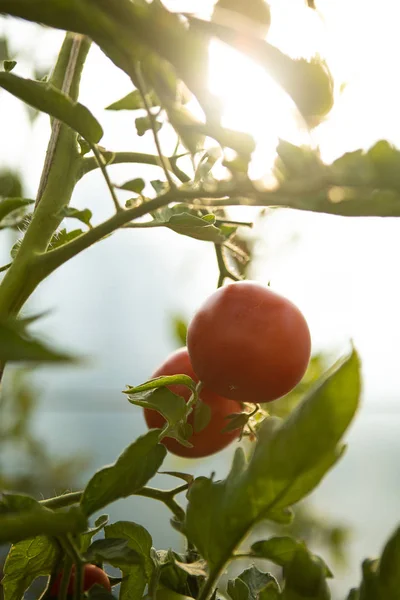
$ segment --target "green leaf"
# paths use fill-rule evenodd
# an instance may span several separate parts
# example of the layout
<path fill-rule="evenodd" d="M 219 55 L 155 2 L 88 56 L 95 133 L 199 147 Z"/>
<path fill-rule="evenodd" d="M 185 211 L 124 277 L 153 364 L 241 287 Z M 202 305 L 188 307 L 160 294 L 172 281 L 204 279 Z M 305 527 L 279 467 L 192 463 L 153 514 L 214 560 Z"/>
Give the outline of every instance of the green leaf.
<path fill-rule="evenodd" d="M 134 90 L 119 100 L 106 107 L 106 110 L 113 110 L 117 111 L 122 110 L 131 110 L 146 109 L 145 105 L 143 101 L 141 93 L 137 90 Z M 154 93 L 149 92 L 146 97 L 148 103 L 150 107 L 155 107 L 159 106 L 159 101 Z"/>
<path fill-rule="evenodd" d="M 290 564 L 294 559 L 297 552 L 302 552 L 307 550 L 305 544 L 291 537 L 285 536 L 280 537 L 274 537 L 264 541 L 257 542 L 251 546 L 251 550 L 254 555 L 261 558 L 264 558 L 280 566 L 284 567 Z M 324 576 L 328 578 L 333 576 L 331 571 L 321 558 L 319 559 L 321 566 L 324 570 Z"/>
<path fill-rule="evenodd" d="M 71 507 L 68 511 L 62 512 L 54 512 L 41 506 L 32 509 L 14 513 L 0 514 L 0 544 L 9 543 L 13 543 L 33 537 L 41 535 L 46 535 L 55 536 L 67 533 L 80 533 L 86 528 L 87 524 L 86 519 L 79 508 L 75 507 Z"/>
<path fill-rule="evenodd" d="M 48 247 L 48 251 L 53 250 L 60 247 L 78 237 L 84 233 L 81 229 L 76 229 L 68 232 L 65 228 L 60 230 L 56 231 L 51 240 Z"/>
<path fill-rule="evenodd" d="M 144 117 L 139 117 L 135 120 L 135 124 L 138 136 L 143 136 L 147 131 L 152 130 L 152 120 L 147 116 L 142 116 Z M 157 133 L 162 127 L 163 123 L 154 119 L 154 125 Z"/>
<path fill-rule="evenodd" d="M 14 211 L 19 209 L 24 208 L 34 203 L 34 200 L 22 198 L 18 198 L 12 197 L 14 198 L 8 198 L 0 199 L 0 221 L 8 215 Z"/>
<path fill-rule="evenodd" d="M 168 424 L 163 430 L 163 434 L 176 439 L 182 444 L 187 447 L 193 447 L 187 440 L 192 434 L 192 427 L 186 423 L 186 401 L 180 396 L 175 394 L 165 387 L 161 387 L 154 390 L 151 389 L 143 392 L 138 392 L 132 395 L 129 395 L 128 400 L 133 404 L 144 408 L 156 410 L 165 418 Z M 168 379 L 166 377 L 161 379 Z"/>
<path fill-rule="evenodd" d="M 81 552 L 85 552 L 91 544 L 92 539 L 98 532 L 102 530 L 107 523 L 108 523 L 109 517 L 108 515 L 101 515 L 96 519 L 95 523 L 95 527 L 89 529 L 80 535 L 80 546 Z"/>
<path fill-rule="evenodd" d="M 191 563 L 187 563 L 181 562 L 175 559 L 174 563 L 178 568 L 182 570 L 189 575 L 193 577 L 207 577 L 207 566 L 205 561 L 199 560 Z"/>
<path fill-rule="evenodd" d="M 14 60 L 4 60 L 3 63 L 3 65 L 5 72 L 10 72 L 14 69 L 17 64 L 18 63 Z"/>
<path fill-rule="evenodd" d="M 0 514 L 13 513 L 29 510 L 41 507 L 37 500 L 27 495 L 14 494 L 6 493 L 2 493 L 0 499 Z"/>
<path fill-rule="evenodd" d="M 201 401 L 200 397 L 195 405 L 194 412 L 194 419 L 193 424 L 194 432 L 197 433 L 203 430 L 209 424 L 211 417 L 211 409 L 209 405 Z"/>
<path fill-rule="evenodd" d="M 13 545 L 8 553 L 4 567 L 4 577 L 2 581 L 4 592 L 4 600 L 21 600 L 25 592 L 37 577 L 50 574 L 61 558 L 61 550 L 58 544 L 50 538 L 40 536 L 33 539 L 24 540 Z"/>
<path fill-rule="evenodd" d="M 114 465 L 105 468 L 97 472 L 88 483 L 83 493 L 81 501 L 81 506 L 86 515 L 90 515 L 118 499 L 126 497 L 133 494 L 147 483 L 155 474 L 166 456 L 166 448 L 158 443 L 158 430 L 153 430 L 140 437 L 123 452 Z"/>
<path fill-rule="evenodd" d="M 227 589 L 229 594 L 233 600 L 258 600 L 260 592 L 269 584 L 270 584 L 279 590 L 279 587 L 274 577 L 269 573 L 263 572 L 253 565 L 241 573 L 236 579 L 228 581 Z"/>
<path fill-rule="evenodd" d="M 106 539 L 113 538 L 126 539 L 129 548 L 141 558 L 141 564 L 130 565 L 120 564 L 124 579 L 121 584 L 120 596 L 120 600 L 137 600 L 143 596 L 144 589 L 152 577 L 154 570 L 154 564 L 151 557 L 152 539 L 150 535 L 144 527 L 132 522 L 119 521 L 105 528 L 105 533 Z"/>
<path fill-rule="evenodd" d="M 115 567 L 120 567 L 132 564 L 141 564 L 141 555 L 130 547 L 127 539 L 113 538 L 103 539 L 95 540 L 88 548 L 85 555 L 86 560 L 91 563 L 105 562 L 110 564 Z"/>
<path fill-rule="evenodd" d="M 382 597 L 388 600 L 394 600 L 400 589 L 400 526 L 390 538 L 386 544 L 379 563 L 378 576 L 382 593 Z"/>
<path fill-rule="evenodd" d="M 319 557 L 314 556 L 304 547 L 298 549 L 289 564 L 285 566 L 283 572 L 285 584 L 282 596 L 282 600 L 301 600 L 305 598 L 312 600 L 330 600 L 331 597 L 328 585 L 326 581 L 326 567 Z"/>
<path fill-rule="evenodd" d="M 128 181 L 123 184 L 124 185 L 118 186 L 117 185 L 118 189 L 130 191 L 139 194 L 144 190 L 145 184 L 144 180 L 140 178 L 136 178 Z"/>
<path fill-rule="evenodd" d="M 88 209 L 79 210 L 70 206 L 66 206 L 60 211 L 60 215 L 67 218 L 74 218 L 80 221 L 89 227 L 91 226 L 90 221 L 92 217 L 92 212 Z M 76 235 L 73 236 L 69 235 L 73 232 L 69 232 L 67 235 L 69 241 L 75 237 L 77 237 L 83 232 L 80 230 L 75 230 Z"/>
<path fill-rule="evenodd" d="M 123 392 L 132 396 L 138 393 L 149 390 L 155 390 L 155 389 L 172 385 L 183 385 L 187 387 L 193 391 L 196 389 L 196 384 L 189 376 L 182 374 L 178 374 L 176 375 L 162 376 L 154 378 L 138 386 L 130 387 Z"/>
<path fill-rule="evenodd" d="M 174 334 L 177 340 L 180 344 L 184 346 L 186 345 L 187 331 L 187 322 L 179 316 L 175 315 L 172 319 L 172 325 Z"/>
<path fill-rule="evenodd" d="M 382 595 L 382 590 L 378 576 L 377 570 L 378 566 L 378 560 L 365 559 L 362 564 L 362 571 L 363 577 L 359 591 L 359 596 L 360 600 L 393 600 L 398 594 L 398 589 L 395 590 L 395 596 L 389 595 L 391 596 Z"/>
<path fill-rule="evenodd" d="M 165 226 L 180 234 L 200 240 L 216 243 L 223 243 L 227 238 L 222 234 L 221 229 L 210 222 L 208 216 L 202 217 L 195 216 L 187 212 L 183 212 L 183 213 L 171 215 L 168 221 L 164 223 Z"/>
<path fill-rule="evenodd" d="M 224 481 L 213 481 L 204 477 L 197 478 L 192 484 L 188 493 L 189 500 L 186 517 L 185 530 L 189 539 L 208 562 L 211 568 L 224 564 L 235 550 L 237 545 L 256 523 L 263 519 L 276 518 L 277 512 L 290 506 L 308 494 L 333 464 L 341 447 L 339 443 L 357 410 L 360 392 L 360 369 L 358 355 L 353 351 L 351 355 L 328 372 L 326 379 L 311 391 L 285 421 L 272 417 L 265 419 L 257 433 L 258 440 L 248 463 L 241 449 L 237 450 L 229 475 Z M 203 511 L 206 504 L 210 510 Z"/>
<path fill-rule="evenodd" d="M 50 84 L 22 78 L 7 72 L 0 72 L 0 86 L 15 96 L 37 109 L 48 114 L 69 126 L 80 134 L 85 139 L 94 144 L 99 142 L 103 135 L 103 131 L 99 123 L 86 107 L 79 103 L 72 100 L 65 94 Z"/>
<path fill-rule="evenodd" d="M 76 358 L 68 354 L 57 351 L 32 336 L 27 332 L 23 323 L 16 319 L 11 321 L 11 319 L 6 322 L 0 323 L 0 362 L 7 362 L 75 362 Z"/>

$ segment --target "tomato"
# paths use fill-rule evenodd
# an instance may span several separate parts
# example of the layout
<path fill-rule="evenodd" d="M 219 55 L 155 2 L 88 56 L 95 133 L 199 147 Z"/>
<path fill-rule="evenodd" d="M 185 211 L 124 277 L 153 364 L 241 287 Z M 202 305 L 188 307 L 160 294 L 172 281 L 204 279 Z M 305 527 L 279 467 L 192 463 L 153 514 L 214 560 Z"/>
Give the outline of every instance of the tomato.
<path fill-rule="evenodd" d="M 86 564 L 84 567 L 84 574 L 83 591 L 88 591 L 93 585 L 97 584 L 103 587 L 109 591 L 111 591 L 111 586 L 110 581 L 106 573 L 100 568 L 91 564 Z M 50 597 L 54 598 L 58 596 L 60 589 L 62 573 L 60 573 L 53 584 L 50 591 Z M 75 566 L 73 566 L 68 587 L 67 595 L 71 595 L 74 593 L 75 577 L 74 570 L 75 572 Z"/>
<path fill-rule="evenodd" d="M 240 435 L 240 429 L 228 432 L 221 431 L 228 424 L 227 415 L 241 412 L 241 403 L 220 396 L 203 387 L 200 393 L 200 399 L 211 408 L 210 420 L 205 428 L 198 432 L 194 432 L 188 441 L 194 446 L 190 448 L 186 447 L 173 438 L 164 438 L 162 442 L 170 452 L 179 456 L 193 458 L 204 457 L 215 453 L 226 447 Z M 164 363 L 153 373 L 152 378 L 164 375 L 184 374 L 189 376 L 198 383 L 198 378 L 194 372 L 186 348 L 181 348 L 170 355 Z M 162 428 L 165 424 L 165 420 L 161 414 L 154 410 L 144 409 L 145 420 L 149 428 Z M 173 385 L 168 388 L 174 393 L 183 397 L 187 403 L 191 394 L 188 387 L 181 385 Z M 188 423 L 193 426 L 193 411 L 188 418 Z"/>
<path fill-rule="evenodd" d="M 292 302 L 260 284 L 252 282 L 236 282 L 220 288 L 208 298 L 195 315 L 188 328 L 187 343 L 190 359 L 197 376 L 210 390 L 227 398 L 245 402 L 269 402 L 284 395 L 294 388 L 304 375 L 310 359 L 311 345 L 310 333 L 304 316 Z"/>

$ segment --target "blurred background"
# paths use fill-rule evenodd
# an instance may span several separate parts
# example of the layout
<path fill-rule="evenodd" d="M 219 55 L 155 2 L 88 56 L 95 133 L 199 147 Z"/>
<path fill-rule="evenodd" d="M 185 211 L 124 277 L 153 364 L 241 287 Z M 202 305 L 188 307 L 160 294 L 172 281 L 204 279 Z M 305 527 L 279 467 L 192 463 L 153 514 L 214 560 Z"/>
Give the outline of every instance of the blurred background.
<path fill-rule="evenodd" d="M 81 367 L 44 367 L 21 375 L 10 368 L 4 384 L 13 389 L 3 402 L 2 425 L 15 433 L 0 439 L 0 485 L 48 496 L 80 487 L 96 469 L 115 460 L 122 450 L 146 429 L 140 409 L 129 404 L 120 391 L 147 378 L 169 352 L 181 345 L 176 334 L 176 318 L 187 321 L 201 302 L 215 289 L 218 276 L 213 245 L 178 235 L 167 229 L 120 231 L 67 263 L 40 286 L 24 310 L 26 314 L 48 311 L 31 329 L 56 345 L 88 359 Z M 364 382 L 363 405 L 348 435 L 348 452 L 301 508 L 297 531 L 311 540 L 311 549 L 328 559 L 336 575 L 332 588 L 337 598 L 359 582 L 361 559 L 379 554 L 383 543 L 399 521 L 400 476 L 400 387 L 398 371 L 400 333 L 398 259 L 400 252 L 400 219 L 390 218 L 343 218 L 282 209 L 266 211 L 261 215 L 247 208 L 231 211 L 234 217 L 256 218 L 255 228 L 246 234 L 254 250 L 249 276 L 289 297 L 304 313 L 311 329 L 314 355 L 322 355 L 327 365 L 348 349 L 351 339 L 362 357 Z M 279 138 L 320 148 L 323 159 L 329 162 L 347 151 L 367 147 L 384 138 L 400 147 L 400 122 L 398 116 L 400 90 L 395 77 L 400 40 L 397 29 L 400 8 L 394 0 L 320 0 L 314 12 L 301 0 L 271 0 L 272 25 L 267 39 L 292 56 L 310 57 L 317 53 L 326 58 L 335 79 L 335 105 L 328 119 L 310 133 L 301 124 L 291 102 L 260 68 L 222 44 L 211 43 L 210 87 L 223 100 L 225 125 L 253 133 L 259 145 L 251 167 L 253 177 L 268 178 Z M 6 92 L 0 91 L 0 183 L 18 185 L 11 173 L 21 180 L 24 197 L 35 198 L 50 129 L 48 118 L 28 109 Z M 108 150 L 154 151 L 150 132 L 137 139 L 131 111 L 111 112 L 103 109 L 130 91 L 130 81 L 95 46 L 90 52 L 84 72 L 80 98 L 102 123 L 105 133 L 102 143 Z M 2 17 L 0 27 L 2 58 L 16 59 L 18 75 L 40 77 L 49 74 L 64 34 Z M 136 498 L 113 504 L 108 511 L 112 520 L 131 519 L 148 527 L 156 547 L 181 549 L 180 536 L 170 527 L 168 511 L 146 499 Z M 96 170 L 79 182 L 71 205 L 91 209 L 95 224 L 110 215 L 113 208 L 104 180 Z M 192 462 L 170 456 L 164 469 L 225 476 L 235 447 L 231 447 L 217 456 Z M 114 165 L 109 171 L 115 184 L 138 177 L 148 180 L 161 177 L 158 168 L 139 165 Z M 204 17 L 212 11 L 212 1 L 169 1 L 164 4 L 175 10 L 199 10 Z M 0 236 L 0 264 L 8 263 L 16 234 L 4 229 Z M 160 137 L 166 154 L 174 149 L 167 132 Z M 175 484 L 164 475 L 155 483 L 164 488 Z"/>

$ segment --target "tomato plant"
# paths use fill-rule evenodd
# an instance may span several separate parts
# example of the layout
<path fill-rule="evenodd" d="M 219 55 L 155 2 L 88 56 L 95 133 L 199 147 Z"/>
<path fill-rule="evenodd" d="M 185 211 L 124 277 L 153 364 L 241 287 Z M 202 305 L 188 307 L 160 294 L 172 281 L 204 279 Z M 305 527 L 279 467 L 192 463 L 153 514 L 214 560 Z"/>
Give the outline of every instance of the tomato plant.
<path fill-rule="evenodd" d="M 220 288 L 209 297 L 196 313 L 189 326 L 187 340 L 189 355 L 197 375 L 211 390 L 226 397 L 244 402 L 268 402 L 283 396 L 294 388 L 304 375 L 310 358 L 311 346 L 310 334 L 305 318 L 296 306 L 287 299 L 271 290 L 254 282 L 239 282 Z"/>
<path fill-rule="evenodd" d="M 227 417 L 232 414 L 241 412 L 241 403 L 220 396 L 203 387 L 199 396 L 201 401 L 209 407 L 210 411 L 208 424 L 196 433 L 194 422 L 194 412 L 190 414 L 187 421 L 194 429 L 193 433 L 188 439 L 192 447 L 185 447 L 173 438 L 164 438 L 162 442 L 170 452 L 182 457 L 195 458 L 208 456 L 221 450 L 227 446 L 239 436 L 241 430 L 223 431 L 228 424 Z M 191 365 L 189 356 L 186 348 L 181 348 L 169 356 L 163 364 L 153 373 L 152 378 L 167 375 L 184 374 L 191 377 L 194 381 L 198 381 Z M 165 424 L 165 420 L 160 413 L 150 409 L 143 409 L 148 428 L 161 428 Z M 183 397 L 187 403 L 191 395 L 189 388 L 182 385 L 173 385 L 168 388 L 174 393 Z"/>
<path fill-rule="evenodd" d="M 196 313 L 188 329 L 187 346 L 170 355 L 148 381 L 123 390 L 134 411 L 143 410 L 149 430 L 130 442 L 115 462 L 96 471 L 81 489 L 50 497 L 41 489 L 23 487 L 23 478 L 18 478 L 23 493 L 11 492 L 2 471 L 8 456 L 1 446 L 0 544 L 8 555 L 2 567 L 4 600 L 22 600 L 38 578 L 46 577 L 42 597 L 113 600 L 112 585 L 120 600 L 219 600 L 328 600 L 332 570 L 307 544 L 303 534 L 287 535 L 297 504 L 309 495 L 344 455 L 344 437 L 357 412 L 361 393 L 361 365 L 355 348 L 324 373 L 302 379 L 310 359 L 310 333 L 303 315 L 289 300 L 255 282 L 245 282 L 255 241 L 245 235 L 259 211 L 272 207 L 348 216 L 400 216 L 399 151 L 383 139 L 368 150 L 355 150 L 326 165 L 318 149 L 299 147 L 280 139 L 272 169 L 275 187 L 266 189 L 263 181 L 252 181 L 250 166 L 257 143 L 250 134 L 224 127 L 220 103 L 209 90 L 210 40 L 214 38 L 249 56 L 276 81 L 307 128 L 319 125 L 334 104 L 333 78 L 326 63 L 318 57 L 293 59 L 263 37 L 274 14 L 262 0 L 219 0 L 209 20 L 170 10 L 159 0 L 79 0 L 0 0 L 0 15 L 37 23 L 40 36 L 44 26 L 67 32 L 49 79 L 22 77 L 18 61 L 5 53 L 0 88 L 30 107 L 50 117 L 51 132 L 35 198 L 24 198 L 23 190 L 5 169 L 0 179 L 0 228 L 17 232 L 18 238 L 10 248 L 10 262 L 0 268 L 0 381 L 10 364 L 76 364 L 78 358 L 40 341 L 28 328 L 37 317 L 20 313 L 39 285 L 67 262 L 119 230 L 164 229 L 206 244 L 215 250 L 218 288 Z M 97 45 L 123 74 L 129 93 L 104 109 L 131 112 L 137 133 L 129 142 L 134 151 L 105 148 L 101 121 L 79 99 L 80 80 L 91 44 Z M 398 600 L 400 585 L 400 529 L 394 531 L 378 559 L 363 561 L 360 585 L 349 592 L 348 600 Z M 170 523 L 181 537 L 180 551 L 156 547 L 150 531 L 134 520 L 114 521 L 102 511 L 117 501 L 138 497 L 147 498 L 149 511 L 160 502 L 172 515 Z M 200 476 L 168 469 L 168 453 L 197 459 L 214 455 L 239 437 L 244 422 L 251 432 L 252 444 L 237 444 L 227 476 L 217 480 L 211 459 Z M 0 444 L 20 439 L 25 448 L 38 451 L 38 460 L 26 463 L 32 479 L 49 464 L 35 439 L 26 434 L 26 419 L 16 418 L 2 384 L 0 403 Z M 110 214 L 103 220 L 86 207 L 75 208 L 71 203 L 78 181 L 97 169 L 109 191 Z M 139 176 L 117 185 L 110 179 L 114 164 L 146 165 L 158 174 L 147 182 Z M 293 391 L 282 411 L 258 407 Z M 151 485 L 163 468 L 163 477 L 181 480 L 167 490 Z M 20 389 L 17 413 L 32 410 L 31 396 Z M 153 138 L 153 153 L 137 151 L 143 135 Z M 248 566 L 235 577 L 228 569 L 239 557 Z M 231 208 L 237 205 L 252 221 L 234 221 Z M 113 580 L 97 564 L 118 570 Z M 257 404 L 251 414 L 241 410 L 246 402 Z M 274 573 L 255 567 L 262 564 L 274 565 Z M 158 272 L 147 274 L 159 285 Z M 29 71 L 26 52 L 22 72 Z M 71 219 L 81 222 L 79 227 L 70 227 Z M 300 18 L 295 33 L 302 35 Z M 12 451 L 11 465 L 20 454 Z M 128 201 L 119 190 L 132 194 Z M 144 284 L 137 279 L 137 294 Z"/>
<path fill-rule="evenodd" d="M 109 591 L 111 591 L 111 586 L 110 581 L 106 573 L 100 568 L 95 565 L 89 564 L 85 564 L 83 572 L 83 591 L 85 592 L 89 590 L 93 585 L 97 584 Z M 55 598 L 59 595 L 63 573 L 60 573 L 55 581 L 49 591 L 49 595 L 51 598 Z M 75 579 L 75 568 L 73 565 L 67 589 L 67 593 L 72 595 L 74 593 Z"/>

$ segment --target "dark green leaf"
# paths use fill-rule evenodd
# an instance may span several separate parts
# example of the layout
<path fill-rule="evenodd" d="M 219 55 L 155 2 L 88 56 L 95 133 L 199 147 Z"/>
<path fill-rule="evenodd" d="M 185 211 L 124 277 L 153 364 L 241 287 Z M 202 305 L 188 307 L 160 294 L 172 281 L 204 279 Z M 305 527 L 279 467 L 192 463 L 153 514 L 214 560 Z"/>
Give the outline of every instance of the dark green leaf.
<path fill-rule="evenodd" d="M 20 324 L 17 320 L 9 320 L 0 324 L 0 362 L 6 362 L 10 361 L 25 362 L 73 362 L 77 359 L 69 355 L 58 351 L 51 348 L 47 345 L 33 337 L 25 331 L 25 327 Z"/>
<path fill-rule="evenodd" d="M 2 87 L 15 96 L 32 106 L 43 112 L 47 113 L 66 124 L 76 131 L 84 138 L 93 143 L 98 143 L 103 135 L 103 131 L 99 123 L 85 106 L 72 100 L 66 95 L 50 84 L 22 78 L 12 74 L 13 73 L 0 72 L 0 87 Z"/>
<path fill-rule="evenodd" d="M 166 448 L 158 443 L 158 430 L 153 430 L 140 437 L 123 452 L 114 465 L 105 468 L 97 472 L 89 482 L 84 491 L 81 501 L 81 506 L 84 512 L 88 515 L 119 499 L 133 494 L 147 483 L 155 474 L 165 458 Z"/>
<path fill-rule="evenodd" d="M 127 539 L 113 538 L 108 537 L 104 539 L 95 540 L 88 548 L 85 557 L 87 561 L 92 563 L 105 562 L 110 564 L 115 567 L 121 567 L 132 564 L 141 564 L 142 560 L 141 555 L 130 547 Z"/>
<path fill-rule="evenodd" d="M 151 579 L 154 569 L 154 564 L 151 556 L 152 538 L 145 528 L 135 523 L 131 522 L 119 521 L 105 528 L 105 533 L 106 539 L 113 538 L 122 538 L 127 540 L 128 546 L 131 550 L 141 557 L 141 564 L 128 565 L 120 564 L 124 579 L 121 584 L 120 596 L 120 600 L 135 600 L 142 598 L 145 587 Z"/>
<path fill-rule="evenodd" d="M 227 588 L 228 593 L 232 600 L 250 600 L 250 591 L 246 583 L 238 578 L 237 579 L 228 581 Z"/>
<path fill-rule="evenodd" d="M 6 72 L 10 72 L 14 69 L 17 64 L 18 63 L 14 60 L 4 60 L 3 63 L 4 69 Z"/>
<path fill-rule="evenodd" d="M 140 178 L 135 178 L 135 179 L 127 181 L 122 185 L 117 187 L 122 190 L 125 190 L 133 192 L 139 194 L 144 190 L 145 184 L 144 180 Z"/>
<path fill-rule="evenodd" d="M 17 513 L 21 511 L 29 510 L 40 507 L 40 504 L 33 498 L 27 495 L 12 494 L 6 493 L 2 493 L 0 497 L 0 514 L 13 513 Z"/>
<path fill-rule="evenodd" d="M 211 417 L 211 409 L 209 405 L 205 403 L 198 399 L 194 409 L 194 419 L 193 424 L 194 432 L 197 433 L 203 430 L 209 424 Z"/>
<path fill-rule="evenodd" d="M 147 131 L 152 130 L 152 120 L 147 116 L 142 117 L 138 117 L 135 121 L 136 128 L 138 136 L 143 136 Z M 154 125 L 157 133 L 162 127 L 163 123 L 154 119 Z"/>
<path fill-rule="evenodd" d="M 362 564 L 362 572 L 363 576 L 359 591 L 359 596 L 360 600 L 394 600 L 398 594 L 398 587 L 395 591 L 395 595 L 386 596 L 382 594 L 382 590 L 378 576 L 377 570 L 378 566 L 378 560 L 365 559 Z"/>
<path fill-rule="evenodd" d="M 92 226 L 91 225 L 90 221 L 92 217 L 92 212 L 88 209 L 79 210 L 69 206 L 65 206 L 60 213 L 63 217 L 74 218 L 80 221 L 88 226 Z M 70 236 L 68 241 L 75 238 Z M 81 232 L 81 230 L 75 230 L 75 232 Z M 73 237 L 78 237 L 78 233 Z M 71 232 L 68 233 L 71 234 Z"/>
<path fill-rule="evenodd" d="M 280 589 L 278 582 L 274 581 L 270 581 L 263 589 L 259 594 L 259 600 L 278 600 L 281 598 L 281 594 Z"/>
<path fill-rule="evenodd" d="M 61 551 L 57 543 L 49 538 L 41 536 L 14 544 L 8 554 L 4 567 L 4 577 L 2 581 L 4 592 L 4 600 L 21 600 L 25 592 L 37 577 L 50 574 L 61 557 Z"/>
<path fill-rule="evenodd" d="M 121 99 L 113 103 L 106 108 L 106 110 L 113 110 L 117 111 L 122 110 L 131 110 L 144 109 L 145 107 L 141 94 L 138 90 L 134 90 Z M 159 106 L 159 101 L 153 93 L 149 93 L 147 96 L 147 100 L 150 107 L 155 107 Z"/>
<path fill-rule="evenodd" d="M 258 439 L 248 464 L 241 449 L 237 449 L 230 474 L 224 481 L 213 481 L 204 477 L 197 478 L 190 487 L 188 494 L 189 501 L 186 516 L 185 529 L 189 538 L 212 568 L 225 562 L 235 549 L 238 540 L 242 539 L 260 519 L 276 518 L 277 514 L 309 493 L 332 465 L 340 449 L 339 442 L 357 410 L 360 392 L 360 369 L 357 355 L 354 350 L 351 356 L 330 371 L 325 380 L 308 394 L 286 420 L 282 421 L 274 417 L 266 418 L 257 432 Z M 206 504 L 210 510 L 203 511 Z"/>
<path fill-rule="evenodd" d="M 388 600 L 394 600 L 400 589 L 400 526 L 389 539 L 385 546 L 380 560 L 378 574 L 381 589 L 382 593 L 382 597 Z"/>
<path fill-rule="evenodd" d="M 80 536 L 80 546 L 81 552 L 85 552 L 88 548 L 91 543 L 92 539 L 98 532 L 102 530 L 107 523 L 108 523 L 109 517 L 108 515 L 102 515 L 96 519 L 95 523 L 95 527 L 91 528 Z"/>
<path fill-rule="evenodd" d="M 311 600 L 331 600 L 330 592 L 326 580 L 326 566 L 319 558 L 313 555 L 305 548 L 298 549 L 289 564 L 285 566 L 283 572 L 285 583 L 284 589 L 282 595 L 282 600 L 301 600 L 304 598 Z"/>
<path fill-rule="evenodd" d="M 257 542 L 251 546 L 251 550 L 254 555 L 258 557 L 267 559 L 276 564 L 283 567 L 287 566 L 294 559 L 297 552 L 302 552 L 307 550 L 303 542 L 301 542 L 291 537 L 285 536 L 280 537 L 274 537 L 264 541 Z M 324 570 L 324 576 L 328 578 L 333 576 L 328 566 L 319 558 L 321 566 Z"/>

